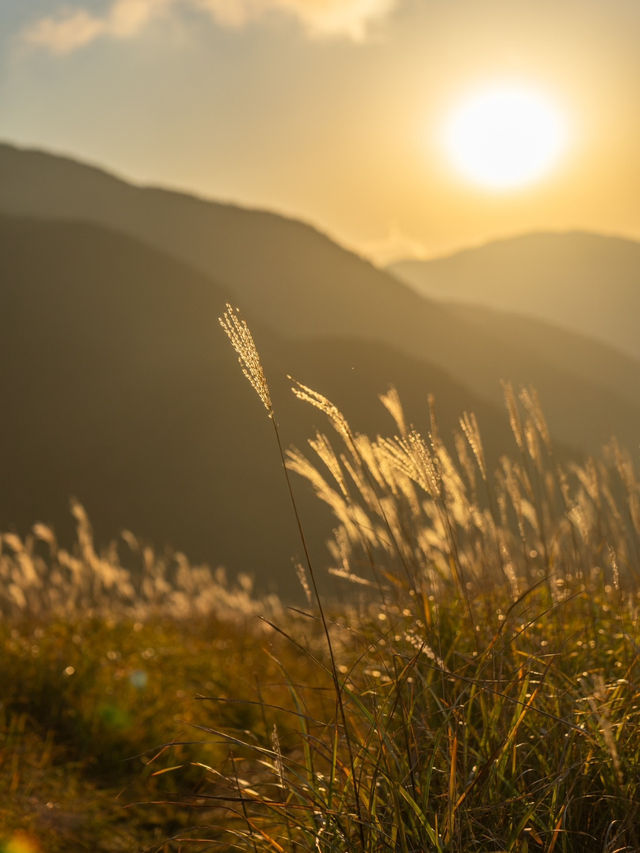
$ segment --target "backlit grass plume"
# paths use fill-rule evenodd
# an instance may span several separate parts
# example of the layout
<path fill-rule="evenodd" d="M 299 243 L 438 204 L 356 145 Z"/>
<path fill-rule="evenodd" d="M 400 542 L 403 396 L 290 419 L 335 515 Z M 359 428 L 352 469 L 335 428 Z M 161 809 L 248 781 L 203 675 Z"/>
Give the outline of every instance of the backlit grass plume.
<path fill-rule="evenodd" d="M 219 319 L 220 324 L 227 335 L 237 355 L 244 374 L 260 398 L 270 418 L 273 418 L 273 407 L 268 385 L 257 349 L 250 330 L 246 322 L 240 317 L 237 310 L 227 302 L 225 311 Z"/>
<path fill-rule="evenodd" d="M 342 738 L 346 746 L 350 775 L 349 785 L 353 791 L 356 831 L 363 849 L 365 845 L 365 834 L 361 809 L 359 787 L 351 735 L 343 700 L 343 686 L 339 675 L 330 631 L 301 519 L 291 484 L 284 452 L 265 374 L 251 333 L 245 321 L 240 318 L 237 310 L 227 303 L 226 310 L 219 321 L 237 353 L 243 372 L 260 398 L 272 422 L 284 475 L 299 533 L 315 601 L 326 642 L 329 659 L 328 670 L 331 676 L 336 708 L 339 714 L 333 722 L 335 740 Z M 346 441 L 352 437 L 346 420 L 335 406 L 324 396 L 297 382 L 293 390 L 295 395 L 325 412 L 333 421 L 334 425 Z M 253 831 L 249 822 L 250 838 L 253 838 Z"/>
<path fill-rule="evenodd" d="M 535 392 L 505 387 L 505 401 L 515 440 L 513 457 L 486 458 L 476 416 L 465 412 L 454 437 L 440 435 L 432 407 L 427 432 L 405 421 L 397 394 L 388 391 L 380 400 L 394 418 L 397 434 L 372 437 L 352 431 L 344 415 L 324 395 L 296 381 L 294 396 L 323 412 L 338 436 L 318 433 L 309 441 L 310 457 L 292 447 L 285 456 L 288 471 L 303 478 L 334 516 L 328 571 L 346 586 L 340 601 L 321 601 L 312 567 L 308 586 L 320 613 L 291 609 L 285 630 L 272 626 L 290 642 L 291 653 L 306 662 L 307 677 L 296 680 L 286 660 L 280 659 L 283 692 L 274 706 L 258 701 L 265 719 L 260 731 L 226 733 L 233 757 L 227 777 L 228 830 L 236 850 L 339 853 L 457 853 L 540 850 L 546 853 L 616 853 L 640 849 L 640 660 L 637 640 L 640 617 L 640 483 L 631 458 L 614 443 L 598 459 L 557 461 Z M 272 738 L 275 713 L 285 714 Z"/>

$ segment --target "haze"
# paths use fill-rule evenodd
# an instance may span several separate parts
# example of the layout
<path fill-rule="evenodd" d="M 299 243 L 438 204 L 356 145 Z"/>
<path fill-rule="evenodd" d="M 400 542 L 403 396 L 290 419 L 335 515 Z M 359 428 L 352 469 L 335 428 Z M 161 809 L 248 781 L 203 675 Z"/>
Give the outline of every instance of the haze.
<path fill-rule="evenodd" d="M 343 244 L 381 263 L 405 256 L 431 256 L 497 238 L 539 230 L 581 229 L 636 238 L 640 235 L 638 148 L 640 88 L 640 6 L 631 0 L 564 0 L 559 4 L 463 0 L 454 4 L 419 0 L 339 0 L 312 3 L 301 0 L 127 0 L 25 0 L 0 6 L 0 138 L 18 144 L 63 152 L 107 167 L 134 181 L 178 187 L 209 197 L 279 211 L 311 222 Z M 457 175 L 438 144 L 442 125 L 453 104 L 486 83 L 520 84 L 548 93 L 571 127 L 571 146 L 559 167 L 531 184 L 497 195 Z"/>

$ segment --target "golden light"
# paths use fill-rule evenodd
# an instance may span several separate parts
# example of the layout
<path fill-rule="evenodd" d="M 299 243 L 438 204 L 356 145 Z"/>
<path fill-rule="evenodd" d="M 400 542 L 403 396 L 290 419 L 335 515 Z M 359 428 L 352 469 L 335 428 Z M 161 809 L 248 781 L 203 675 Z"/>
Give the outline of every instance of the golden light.
<path fill-rule="evenodd" d="M 445 123 L 443 141 L 447 155 L 458 172 L 473 182 L 493 190 L 507 190 L 534 182 L 554 167 L 566 146 L 567 129 L 565 120 L 550 98 L 537 91 L 516 85 L 505 85 L 488 88 L 471 94 L 454 109 Z"/>

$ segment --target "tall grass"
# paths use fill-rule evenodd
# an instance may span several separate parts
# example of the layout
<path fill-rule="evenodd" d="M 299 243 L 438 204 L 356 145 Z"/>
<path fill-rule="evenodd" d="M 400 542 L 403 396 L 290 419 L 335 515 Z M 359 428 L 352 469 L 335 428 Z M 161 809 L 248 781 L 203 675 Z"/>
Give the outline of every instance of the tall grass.
<path fill-rule="evenodd" d="M 331 433 L 315 435 L 306 451 L 288 450 L 285 471 L 304 477 L 335 516 L 331 572 L 346 584 L 343 601 L 321 601 L 312 561 L 300 572 L 309 594 L 309 610 L 292 612 L 287 624 L 272 624 L 308 662 L 308 678 L 302 683 L 280 662 L 288 695 L 275 708 L 263 705 L 265 726 L 277 711 L 279 722 L 263 739 L 228 732 L 234 770 L 226 776 L 230 847 L 249 850 L 390 851 L 628 851 L 640 849 L 640 700 L 638 626 L 640 554 L 640 486 L 631 457 L 613 442 L 598 459 L 560 463 L 554 456 L 548 429 L 534 391 L 504 389 L 514 441 L 512 452 L 493 465 L 485 458 L 480 430 L 473 414 L 464 414 L 450 447 L 439 433 L 432 406 L 429 430 L 422 434 L 407 423 L 395 392 L 380 398 L 395 421 L 392 435 L 371 437 L 353 432 L 344 416 L 322 395 L 296 382 L 293 393 L 327 414 Z M 231 336 L 244 368 L 277 427 L 267 385 L 252 338 Z M 242 323 L 231 308 L 223 320 L 227 333 Z"/>
<path fill-rule="evenodd" d="M 8 621 L 30 621 L 55 618 L 147 619 L 163 616 L 175 621 L 211 617 L 244 620 L 257 614 L 274 616 L 282 611 L 281 603 L 275 594 L 261 599 L 253 594 L 252 579 L 241 573 L 233 583 L 221 566 L 214 571 L 205 565 L 193 565 L 182 552 L 158 553 L 128 530 L 99 551 L 95 544 L 91 525 L 84 507 L 73 499 L 70 508 L 76 523 L 76 539 L 71 548 L 59 547 L 53 528 L 37 522 L 24 537 L 12 532 L 0 533 L 0 614 Z"/>
<path fill-rule="evenodd" d="M 196 693 L 240 699 L 253 691 L 256 675 L 266 683 L 277 678 L 276 664 L 264 659 L 261 648 L 273 632 L 256 614 L 281 620 L 283 611 L 277 598 L 257 599 L 247 578 L 227 582 L 222 571 L 190 564 L 182 554 L 157 553 L 127 532 L 104 548 L 96 547 L 87 515 L 79 504 L 72 505 L 78 533 L 68 548 L 60 547 L 51 528 L 37 523 L 28 534 L 0 533 L 0 852 L 7 853 L 170 851 L 185 849 L 181 837 L 193 838 L 194 815 L 214 825 L 223 814 L 214 799 L 197 797 L 204 771 L 200 764 L 224 766 L 226 747 L 202 742 L 197 727 L 253 729 L 263 723 L 258 708 L 237 701 L 214 704 L 196 699 Z M 180 781 L 165 770 L 180 766 Z M 265 685 L 262 696 L 273 703 L 273 695 Z"/>

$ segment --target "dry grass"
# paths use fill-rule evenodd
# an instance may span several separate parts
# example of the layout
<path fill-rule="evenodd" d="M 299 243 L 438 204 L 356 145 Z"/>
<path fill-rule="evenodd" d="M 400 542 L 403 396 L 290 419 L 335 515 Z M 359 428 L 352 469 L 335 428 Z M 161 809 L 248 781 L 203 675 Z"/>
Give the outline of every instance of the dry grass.
<path fill-rule="evenodd" d="M 353 432 L 343 414 L 321 394 L 295 382 L 294 394 L 327 414 L 329 431 L 311 438 L 308 449 L 283 452 L 268 386 L 252 336 L 231 308 L 222 323 L 273 424 L 305 551 L 306 565 L 297 567 L 308 609 L 285 608 L 277 599 L 255 600 L 248 578 L 231 587 L 222 573 L 191 565 L 181 554 L 159 556 L 128 533 L 99 552 L 83 509 L 74 503 L 78 539 L 71 550 L 61 549 L 52 530 L 37 524 L 26 538 L 4 533 L 0 540 L 0 604 L 3 632 L 0 776 L 0 849 L 49 850 L 211 850 L 438 853 L 518 851 L 630 853 L 640 848 L 640 633 L 640 483 L 631 457 L 613 442 L 598 459 L 559 464 L 535 393 L 504 388 L 514 444 L 495 466 L 485 457 L 480 427 L 471 413 L 462 415 L 459 434 L 444 442 L 432 405 L 429 429 L 422 433 L 408 423 L 393 389 L 380 398 L 396 425 L 393 434 L 371 437 Z M 321 599 L 290 477 L 303 478 L 335 516 L 330 572 L 344 583 L 344 595 L 332 602 Z M 134 794 L 157 805 L 123 811 L 121 801 Z"/>
<path fill-rule="evenodd" d="M 192 565 L 181 552 L 158 554 L 127 530 L 98 553 L 85 509 L 75 500 L 70 507 L 76 522 L 76 540 L 71 550 L 59 547 L 53 529 L 40 523 L 35 524 L 29 534 L 23 538 L 14 533 L 0 534 L 0 613 L 9 621 L 49 618 L 104 617 L 136 620 L 163 617 L 178 620 L 197 619 L 201 617 L 221 617 L 228 621 L 259 615 L 272 616 L 282 612 L 282 604 L 275 595 L 260 599 L 252 594 L 252 579 L 247 575 L 239 575 L 234 584 L 229 581 L 223 568 L 212 570 L 207 565 Z"/>
<path fill-rule="evenodd" d="M 233 737 L 234 773 L 228 777 L 230 847 L 249 850 L 392 851 L 630 851 L 640 849 L 640 691 L 638 634 L 640 551 L 640 485 L 630 456 L 612 442 L 600 458 L 561 466 L 555 459 L 546 423 L 534 391 L 504 389 L 515 447 L 492 472 L 488 467 L 476 418 L 465 413 L 450 450 L 439 434 L 434 413 L 426 435 L 407 425 L 395 392 L 381 399 L 393 417 L 399 433 L 375 438 L 353 433 L 343 415 L 323 396 L 296 382 L 294 394 L 325 412 L 335 436 L 318 435 L 309 442 L 312 458 L 294 449 L 287 453 L 287 469 L 305 478 L 335 515 L 332 572 L 346 581 L 345 604 L 321 602 L 280 630 L 308 664 L 308 684 L 289 679 L 289 701 L 282 697 L 280 712 L 289 711 L 291 724 L 256 745 Z M 319 624 L 328 632 L 326 645 L 318 644 Z"/>

